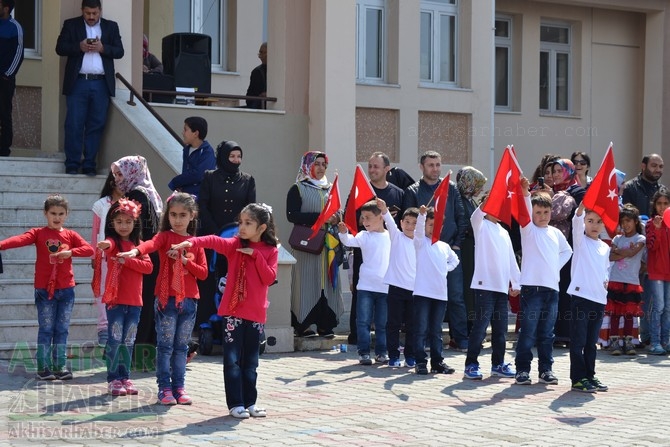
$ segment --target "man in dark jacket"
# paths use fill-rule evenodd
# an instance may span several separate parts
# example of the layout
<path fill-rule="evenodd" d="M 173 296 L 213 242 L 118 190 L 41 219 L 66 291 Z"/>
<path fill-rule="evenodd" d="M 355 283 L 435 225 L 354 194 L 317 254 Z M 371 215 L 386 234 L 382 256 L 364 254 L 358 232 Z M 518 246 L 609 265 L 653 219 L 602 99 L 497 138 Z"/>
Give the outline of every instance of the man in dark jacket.
<path fill-rule="evenodd" d="M 250 78 L 250 83 L 246 95 L 249 96 L 256 96 L 265 97 L 267 89 L 267 43 L 263 42 L 259 49 L 258 56 L 262 63 L 253 69 Z M 247 108 L 258 109 L 265 109 L 266 105 L 265 101 L 259 100 L 247 100 Z"/>
<path fill-rule="evenodd" d="M 450 336 L 457 350 L 466 352 L 468 346 L 467 317 L 463 291 L 463 272 L 460 262 L 457 268 L 449 272 L 447 281 L 448 293 L 447 315 L 449 323 Z M 431 199 L 435 191 L 441 182 L 441 155 L 434 151 L 427 151 L 420 158 L 421 179 L 408 187 L 405 191 L 402 208 L 417 207 L 423 205 L 432 206 Z M 441 232 L 440 239 L 451 246 L 460 259 L 460 246 L 464 238 L 467 227 L 467 221 L 459 192 L 454 182 L 450 182 L 443 225 Z"/>
<path fill-rule="evenodd" d="M 77 174 L 81 166 L 82 173 L 91 176 L 96 175 L 96 158 L 106 121 L 110 97 L 115 95 L 115 83 L 114 60 L 122 58 L 124 51 L 117 22 L 101 18 L 102 6 L 100 0 L 82 0 L 82 16 L 68 19 L 64 23 L 56 45 L 56 54 L 67 57 L 63 85 L 63 93 L 66 97 L 67 112 L 65 122 L 64 152 L 66 156 L 65 165 L 67 174 Z"/>
<path fill-rule="evenodd" d="M 15 78 L 24 58 L 23 49 L 23 33 L 20 24 L 10 15 L 15 5 L 15 0 L 0 0 L 0 156 L 10 156 L 10 148 L 13 141 L 12 105 L 16 82 Z"/>
<path fill-rule="evenodd" d="M 622 198 L 623 204 L 630 203 L 637 207 L 641 215 L 645 215 L 649 217 L 651 212 L 650 203 L 653 196 L 659 188 L 663 186 L 659 181 L 663 173 L 663 159 L 657 154 L 650 154 L 643 157 L 641 164 L 641 172 L 637 177 L 628 181 L 623 185 Z"/>

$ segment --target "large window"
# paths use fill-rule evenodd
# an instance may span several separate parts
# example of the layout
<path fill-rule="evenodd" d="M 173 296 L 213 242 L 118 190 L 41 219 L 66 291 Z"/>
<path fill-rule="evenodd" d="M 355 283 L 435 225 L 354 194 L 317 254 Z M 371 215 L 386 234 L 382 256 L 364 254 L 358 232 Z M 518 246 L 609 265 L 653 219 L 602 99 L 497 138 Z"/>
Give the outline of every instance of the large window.
<path fill-rule="evenodd" d="M 422 0 L 420 16 L 420 78 L 423 83 L 437 83 L 456 84 L 457 80 L 457 21 L 458 9 L 457 0 Z"/>
<path fill-rule="evenodd" d="M 226 22 L 227 18 L 226 11 L 226 0 L 174 0 L 174 32 L 189 32 L 210 35 L 212 40 L 212 57 L 211 61 L 213 69 L 226 71 L 228 69 L 226 49 Z"/>
<path fill-rule="evenodd" d="M 495 103 L 496 109 L 503 110 L 512 110 L 512 84 L 511 80 L 512 58 L 512 19 L 509 17 L 496 17 L 495 22 Z"/>
<path fill-rule="evenodd" d="M 541 24 L 540 35 L 540 64 L 539 107 L 541 111 L 551 113 L 566 114 L 570 113 L 570 95 L 571 81 L 570 77 L 571 65 L 571 29 L 569 25 L 551 24 Z"/>
<path fill-rule="evenodd" d="M 386 57 L 386 15 L 385 0 L 357 0 L 357 64 L 356 62 L 357 71 L 356 76 L 358 80 L 367 81 L 384 81 L 386 77 L 385 75 Z"/>
<path fill-rule="evenodd" d="M 23 30 L 24 55 L 28 57 L 37 57 L 41 55 L 41 27 L 42 5 L 42 0 L 26 0 L 22 1 L 17 1 L 12 14 L 20 24 Z"/>

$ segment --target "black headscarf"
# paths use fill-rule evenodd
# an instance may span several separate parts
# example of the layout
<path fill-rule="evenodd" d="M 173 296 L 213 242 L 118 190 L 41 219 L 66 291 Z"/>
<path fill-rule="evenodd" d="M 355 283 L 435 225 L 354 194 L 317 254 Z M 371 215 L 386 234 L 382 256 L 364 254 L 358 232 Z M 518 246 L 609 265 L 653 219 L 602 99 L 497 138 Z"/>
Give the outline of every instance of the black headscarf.
<path fill-rule="evenodd" d="M 222 170 L 226 173 L 231 175 L 235 175 L 239 173 L 239 169 L 240 165 L 233 163 L 229 161 L 229 157 L 230 153 L 234 150 L 239 150 L 242 155 L 243 155 L 242 149 L 237 142 L 233 141 L 223 141 L 217 146 L 216 151 L 216 160 L 217 168 Z"/>

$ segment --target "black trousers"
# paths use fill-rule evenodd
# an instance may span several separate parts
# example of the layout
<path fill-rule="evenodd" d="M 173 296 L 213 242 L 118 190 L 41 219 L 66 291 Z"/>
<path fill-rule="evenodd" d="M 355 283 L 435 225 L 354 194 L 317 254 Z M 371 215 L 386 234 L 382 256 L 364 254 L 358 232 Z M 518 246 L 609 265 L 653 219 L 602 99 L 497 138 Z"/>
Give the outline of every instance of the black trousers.
<path fill-rule="evenodd" d="M 12 105 L 12 101 L 15 91 L 15 78 L 5 78 L 4 76 L 0 76 L 0 155 L 9 155 L 10 150 L 13 140 Z"/>

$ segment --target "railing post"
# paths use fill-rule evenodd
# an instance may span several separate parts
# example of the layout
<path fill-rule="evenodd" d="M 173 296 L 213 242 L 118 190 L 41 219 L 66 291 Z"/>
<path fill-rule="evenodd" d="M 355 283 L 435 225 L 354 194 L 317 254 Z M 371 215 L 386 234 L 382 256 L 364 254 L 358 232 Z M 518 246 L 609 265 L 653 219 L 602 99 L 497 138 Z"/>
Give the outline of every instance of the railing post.
<path fill-rule="evenodd" d="M 134 94 L 132 90 L 130 90 L 129 99 L 126 103 L 132 106 L 136 106 L 136 103 L 134 101 Z"/>

